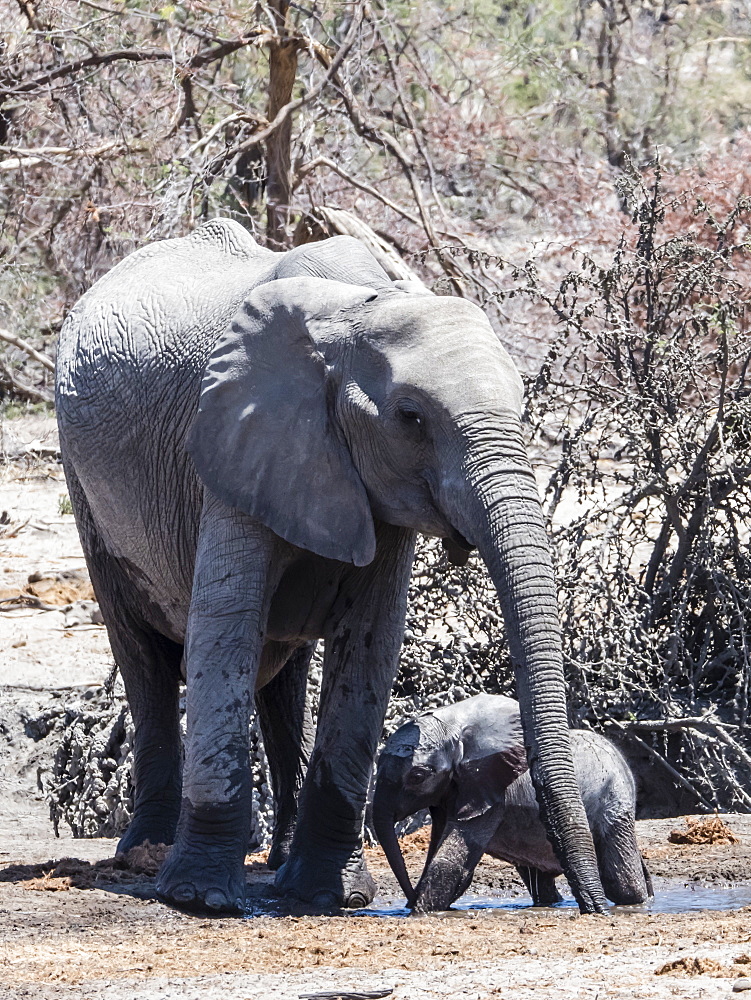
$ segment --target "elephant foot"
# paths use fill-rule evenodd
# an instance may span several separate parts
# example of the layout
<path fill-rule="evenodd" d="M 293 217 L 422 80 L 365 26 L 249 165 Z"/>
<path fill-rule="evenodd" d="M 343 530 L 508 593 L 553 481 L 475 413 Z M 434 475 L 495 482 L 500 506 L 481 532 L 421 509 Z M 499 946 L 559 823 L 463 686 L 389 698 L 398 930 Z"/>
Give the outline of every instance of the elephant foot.
<path fill-rule="evenodd" d="M 170 845 L 174 843 L 179 813 L 179 804 L 176 808 L 155 810 L 137 809 L 128 828 L 118 844 L 117 854 L 125 854 L 133 848 L 138 847 L 148 842 L 153 845 L 160 844 Z"/>
<path fill-rule="evenodd" d="M 291 846 L 292 836 L 281 838 L 279 840 L 273 839 L 269 853 L 267 863 L 268 868 L 275 871 L 279 870 L 289 859 Z"/>
<path fill-rule="evenodd" d="M 196 852 L 176 845 L 159 873 L 156 885 L 157 896 L 162 902 L 192 913 L 213 915 L 222 914 L 240 915 L 244 912 L 246 886 L 242 861 L 233 863 L 220 852 L 213 851 L 208 856 L 206 851 Z"/>
<path fill-rule="evenodd" d="M 314 907 L 324 909 L 346 908 L 357 909 L 367 906 L 374 899 L 376 888 L 375 883 L 368 871 L 360 848 L 348 853 L 323 856 L 310 855 L 305 856 L 293 851 L 278 872 L 275 883 L 277 890 L 289 897 L 311 903 Z"/>
<path fill-rule="evenodd" d="M 243 823 L 237 823 L 236 814 L 245 810 L 227 811 L 227 806 L 205 806 L 196 813 L 184 802 L 176 842 L 157 877 L 156 892 L 161 901 L 191 913 L 214 915 L 223 914 L 242 915 L 245 908 L 246 887 L 244 871 L 245 848 L 248 838 L 248 831 Z"/>

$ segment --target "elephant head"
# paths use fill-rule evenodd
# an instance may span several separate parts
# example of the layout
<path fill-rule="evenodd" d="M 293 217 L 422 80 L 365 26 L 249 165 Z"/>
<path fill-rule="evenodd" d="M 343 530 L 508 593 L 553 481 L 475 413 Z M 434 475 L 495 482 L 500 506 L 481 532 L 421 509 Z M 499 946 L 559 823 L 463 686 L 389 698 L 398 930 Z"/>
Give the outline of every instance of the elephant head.
<path fill-rule="evenodd" d="M 525 451 L 521 424 L 522 380 L 481 309 L 463 299 L 413 294 L 372 280 L 372 260 L 360 286 L 312 276 L 280 278 L 257 287 L 215 347 L 203 378 L 200 406 L 187 444 L 201 478 L 221 499 L 259 519 L 284 540 L 325 557 L 363 566 L 375 557 L 375 519 L 448 540 L 455 558 L 476 546 L 495 582 L 508 633 L 532 774 L 549 834 L 583 911 L 598 911 L 605 907 L 590 833 L 576 784 L 569 743 L 556 591 L 547 537 L 533 473 Z M 353 281 L 356 241 L 338 238 L 347 282 Z"/>
<path fill-rule="evenodd" d="M 420 903 L 427 909 L 446 909 L 463 890 L 492 833 L 498 825 L 506 788 L 528 769 L 517 703 L 508 698 L 490 698 L 495 716 L 491 730 L 473 718 L 461 719 L 461 713 L 446 709 L 423 715 L 399 728 L 387 741 L 379 758 L 373 804 L 374 830 L 411 908 Z M 432 820 L 430 844 L 422 875 L 416 891 L 411 884 L 395 833 L 395 823 L 428 807 Z M 447 838 L 461 841 L 461 850 L 453 852 L 450 872 L 430 863 Z M 478 853 L 469 869 L 465 863 L 474 848 Z"/>

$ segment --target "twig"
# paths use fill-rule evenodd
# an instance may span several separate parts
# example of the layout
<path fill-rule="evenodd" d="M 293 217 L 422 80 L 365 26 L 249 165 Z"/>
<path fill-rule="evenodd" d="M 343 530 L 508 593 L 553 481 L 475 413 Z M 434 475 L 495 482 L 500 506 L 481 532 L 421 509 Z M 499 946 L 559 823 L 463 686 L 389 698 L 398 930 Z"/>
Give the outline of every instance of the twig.
<path fill-rule="evenodd" d="M 34 360 L 50 371 L 54 372 L 55 368 L 54 362 L 46 355 L 32 347 L 28 342 L 4 329 L 0 328 L 0 339 L 1 339 L 25 352 Z"/>
<path fill-rule="evenodd" d="M 7 389 L 20 398 L 28 402 L 35 403 L 52 403 L 52 398 L 51 393 L 33 387 L 18 379 L 14 372 L 0 361 L 0 386 Z"/>
<path fill-rule="evenodd" d="M 300 167 L 295 178 L 296 184 L 303 180 L 307 175 L 321 166 L 325 167 L 335 172 L 350 185 L 363 191 L 383 204 L 416 226 L 422 226 L 421 221 L 413 214 L 395 203 L 370 185 L 350 175 L 332 160 L 324 156 L 319 156 Z"/>

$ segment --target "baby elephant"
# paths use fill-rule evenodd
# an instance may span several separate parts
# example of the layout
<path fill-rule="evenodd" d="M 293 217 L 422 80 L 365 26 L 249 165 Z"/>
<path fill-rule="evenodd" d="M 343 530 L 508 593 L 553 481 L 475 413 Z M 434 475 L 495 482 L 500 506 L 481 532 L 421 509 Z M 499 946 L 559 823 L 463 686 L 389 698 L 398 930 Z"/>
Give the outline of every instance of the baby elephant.
<path fill-rule="evenodd" d="M 400 727 L 387 741 L 378 763 L 373 805 L 373 824 L 379 840 L 411 908 L 423 912 L 445 909 L 469 887 L 475 867 L 484 853 L 515 864 L 537 907 L 561 901 L 554 879 L 563 872 L 545 833 L 528 768 L 517 701 L 502 696 L 480 695 L 421 716 Z M 627 764 L 615 747 L 602 736 L 586 731 L 571 731 L 574 766 L 594 842 L 605 894 L 616 904 L 639 904 L 652 895 L 651 881 L 639 851 L 635 835 L 635 785 Z M 412 888 L 395 834 L 394 823 L 424 808 L 430 808 L 433 828 L 426 863 L 416 888 Z"/>

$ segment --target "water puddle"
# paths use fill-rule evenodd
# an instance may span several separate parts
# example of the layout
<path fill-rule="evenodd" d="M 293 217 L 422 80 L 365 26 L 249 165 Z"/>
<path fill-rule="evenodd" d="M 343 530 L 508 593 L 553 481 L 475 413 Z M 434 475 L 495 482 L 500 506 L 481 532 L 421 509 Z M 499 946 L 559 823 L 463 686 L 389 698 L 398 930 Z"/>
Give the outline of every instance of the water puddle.
<path fill-rule="evenodd" d="M 751 882 L 747 881 L 721 886 L 678 883 L 670 879 L 655 879 L 655 898 L 641 905 L 612 907 L 614 913 L 680 913 L 704 910 L 717 911 L 735 910 L 751 905 Z M 403 918 L 411 916 L 402 899 L 379 897 L 368 907 L 356 910 L 314 910 L 308 904 L 276 897 L 268 886 L 258 886 L 248 899 L 246 906 L 246 917 L 267 916 L 278 917 L 312 915 L 332 915 L 385 918 Z M 434 918 L 444 919 L 461 918 L 473 915 L 524 911 L 533 907 L 530 896 L 520 894 L 491 896 L 467 893 L 454 904 L 450 910 L 433 914 Z M 577 905 L 572 897 L 568 897 L 549 910 L 575 911 Z"/>
<path fill-rule="evenodd" d="M 699 885 L 655 885 L 655 898 L 643 904 L 613 907 L 613 912 L 656 913 L 678 913 L 705 910 L 722 911 L 739 909 L 751 905 L 751 883 L 744 882 L 729 886 L 717 887 Z M 531 908 L 533 902 L 529 896 L 484 896 L 467 893 L 454 903 L 450 910 L 434 915 L 442 918 L 459 917 L 475 914 L 481 911 L 514 912 Z M 383 901 L 377 898 L 370 907 L 354 911 L 353 916 L 402 917 L 409 916 L 410 911 L 399 902 Z M 570 897 L 550 909 L 559 910 L 576 910 L 577 903 Z"/>

